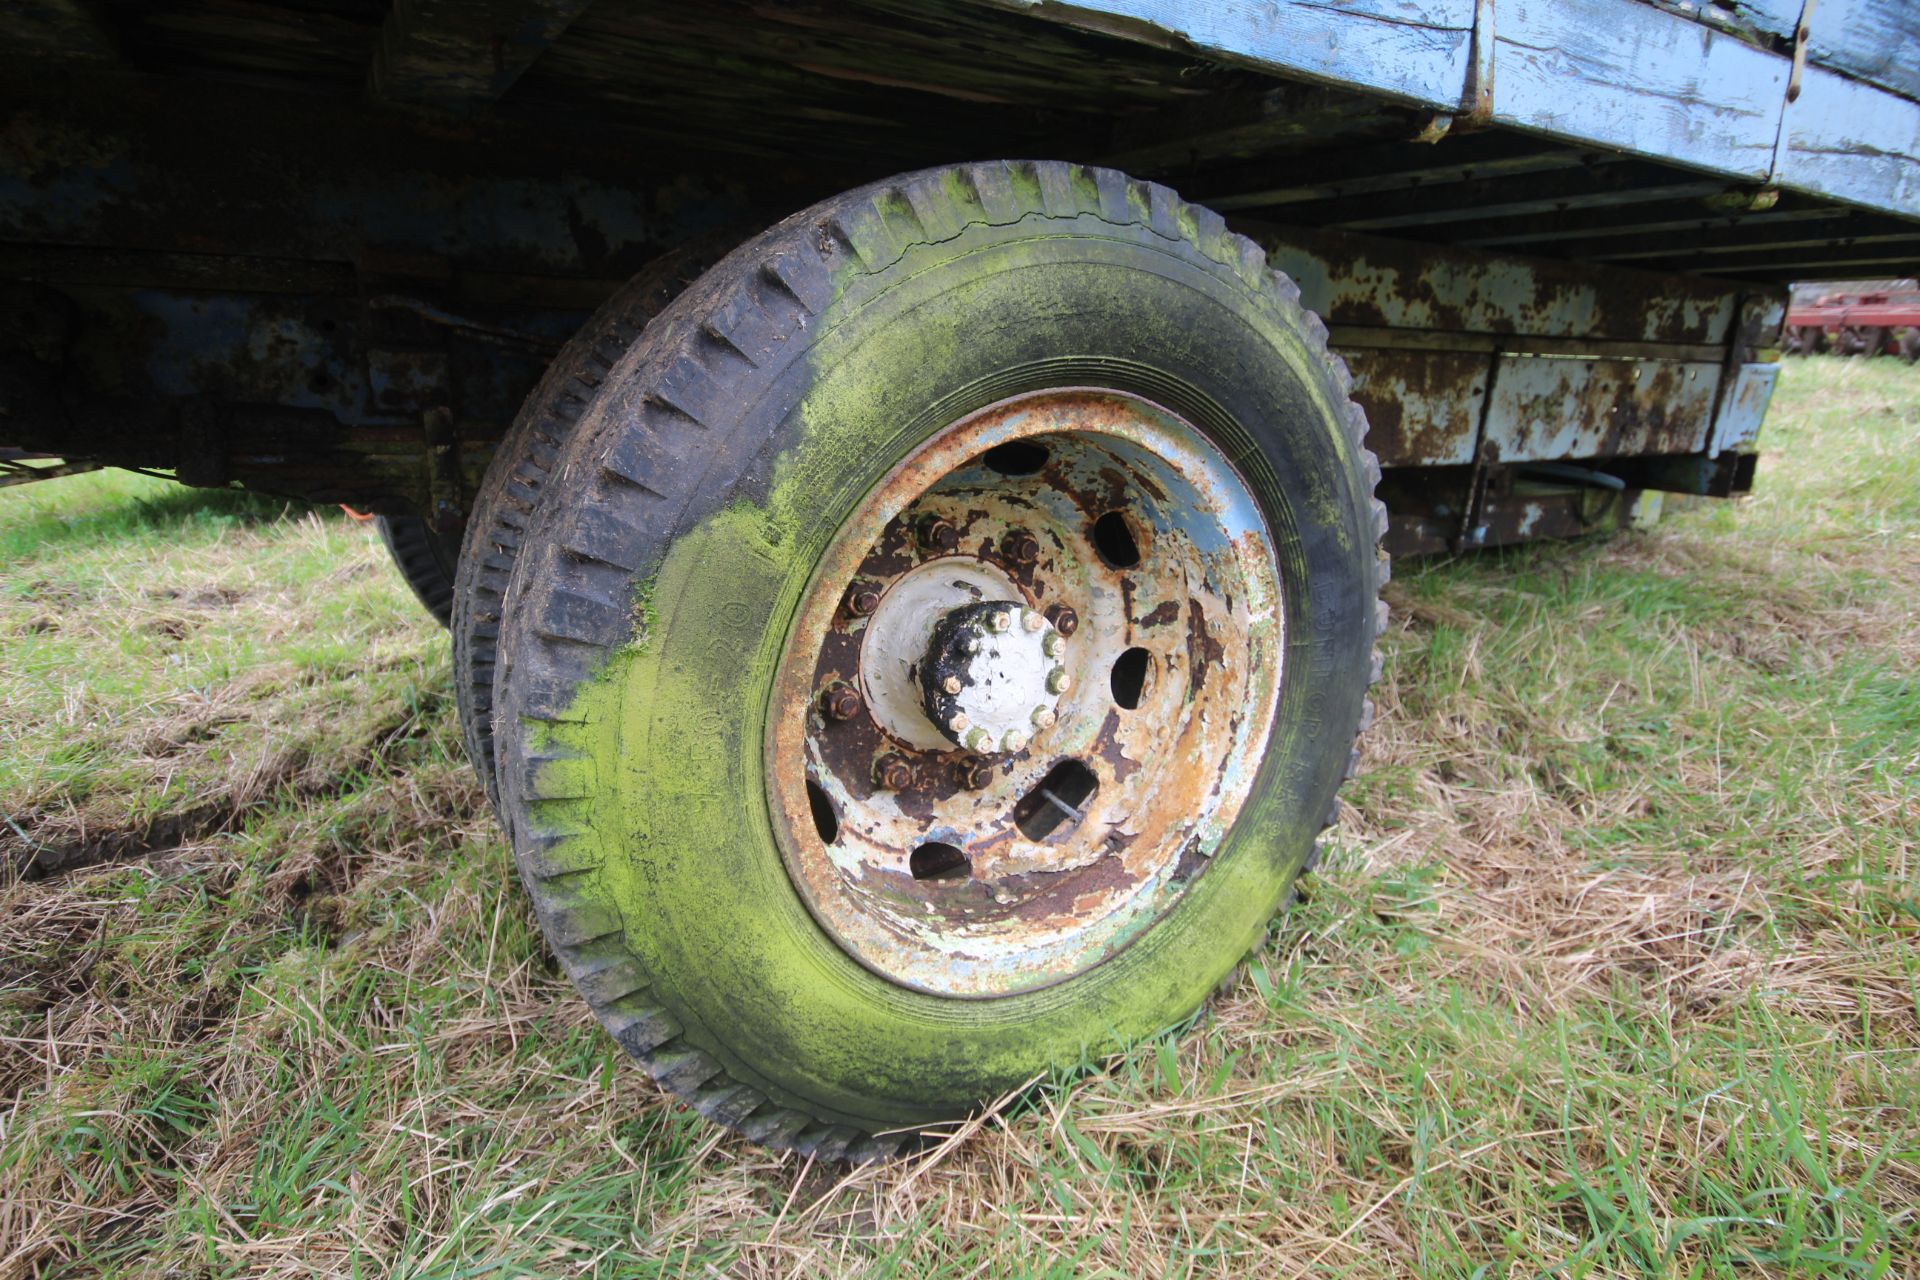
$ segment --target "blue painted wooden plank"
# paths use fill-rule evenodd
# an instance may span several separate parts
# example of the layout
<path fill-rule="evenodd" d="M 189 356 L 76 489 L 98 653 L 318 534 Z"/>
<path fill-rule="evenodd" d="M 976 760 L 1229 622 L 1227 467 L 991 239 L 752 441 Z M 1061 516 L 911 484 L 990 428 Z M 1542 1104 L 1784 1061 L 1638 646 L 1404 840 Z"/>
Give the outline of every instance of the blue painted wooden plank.
<path fill-rule="evenodd" d="M 1909 0 L 1821 0 L 1812 13 L 1809 52 L 1810 61 L 1883 86 L 1909 97 L 1920 98 L 1920 6 Z"/>
<path fill-rule="evenodd" d="M 1147 33 L 1123 30 L 1112 23 L 1140 24 L 1193 47 L 1347 87 L 1369 90 L 1443 110 L 1457 109 L 1466 81 L 1475 6 L 1472 0 L 1334 0 L 1315 3 L 1293 3 L 1268 0 L 1024 0 L 988 0 L 996 4 L 1072 24 L 1139 36 Z"/>
<path fill-rule="evenodd" d="M 1633 0 L 1500 0 L 1496 7 L 1494 120 L 1573 140 L 1600 144 L 1750 180 L 1764 179 L 1770 172 L 1789 70 L 1788 61 L 1676 14 Z"/>
<path fill-rule="evenodd" d="M 1890 95 L 1867 84 L 1818 67 L 1806 68 L 1799 97 L 1786 109 L 1775 179 L 1782 185 L 1868 207 L 1910 215 L 1920 213 L 1920 105 Z"/>

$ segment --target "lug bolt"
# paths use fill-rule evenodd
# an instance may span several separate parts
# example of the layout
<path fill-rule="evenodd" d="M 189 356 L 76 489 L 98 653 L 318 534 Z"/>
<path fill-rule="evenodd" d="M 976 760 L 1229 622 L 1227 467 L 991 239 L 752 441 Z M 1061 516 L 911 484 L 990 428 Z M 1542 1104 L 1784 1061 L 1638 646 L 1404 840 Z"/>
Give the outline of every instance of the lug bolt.
<path fill-rule="evenodd" d="M 993 765 L 984 759 L 975 758 L 959 762 L 955 771 L 960 785 L 969 790 L 981 790 L 990 785 L 993 775 Z"/>
<path fill-rule="evenodd" d="M 881 789 L 891 791 L 904 791 L 912 785 L 914 778 L 912 766 L 903 758 L 896 755 L 888 755 L 880 758 L 876 763 L 874 776 L 877 784 Z"/>
<path fill-rule="evenodd" d="M 1031 565 L 1037 561 L 1040 551 L 1040 546 L 1033 534 L 1023 530 L 1012 530 L 1006 534 L 1002 541 L 1002 552 L 1011 563 L 1018 565 Z"/>
<path fill-rule="evenodd" d="M 958 549 L 960 541 L 960 532 L 949 520 L 936 516 L 929 516 L 921 521 L 917 531 L 920 544 L 927 551 L 938 553 L 950 553 Z"/>
<path fill-rule="evenodd" d="M 1009 731 L 1002 740 L 1002 749 L 1007 752 L 1018 752 L 1024 750 L 1028 743 L 1027 736 L 1017 731 Z"/>
<path fill-rule="evenodd" d="M 850 720 L 862 711 L 863 701 L 858 691 L 848 684 L 836 683 L 825 691 L 822 700 L 822 709 L 829 718 L 840 721 Z"/>
<path fill-rule="evenodd" d="M 1012 623 L 1012 615 L 1004 610 L 991 614 L 990 623 L 992 630 L 997 633 L 1004 633 L 1010 630 Z"/>
<path fill-rule="evenodd" d="M 877 608 L 880 600 L 880 592 L 873 583 L 857 580 L 849 589 L 845 601 L 847 612 L 854 616 L 864 616 L 872 614 Z"/>
<path fill-rule="evenodd" d="M 958 676 L 947 676 L 942 683 L 942 687 L 945 692 L 951 695 L 957 695 L 962 691 L 963 685 Z"/>
<path fill-rule="evenodd" d="M 1055 667 L 1049 673 L 1046 684 L 1048 691 L 1057 695 L 1062 695 L 1068 692 L 1072 686 L 1072 678 L 1069 672 L 1063 667 Z"/>
<path fill-rule="evenodd" d="M 1078 615 L 1072 608 L 1062 605 L 1054 605 L 1047 610 L 1047 616 L 1060 635 L 1070 637 L 1078 629 Z"/>
<path fill-rule="evenodd" d="M 1037 729 L 1043 730 L 1051 727 L 1056 723 L 1057 717 L 1054 709 L 1044 706 L 1036 707 L 1030 719 Z"/>

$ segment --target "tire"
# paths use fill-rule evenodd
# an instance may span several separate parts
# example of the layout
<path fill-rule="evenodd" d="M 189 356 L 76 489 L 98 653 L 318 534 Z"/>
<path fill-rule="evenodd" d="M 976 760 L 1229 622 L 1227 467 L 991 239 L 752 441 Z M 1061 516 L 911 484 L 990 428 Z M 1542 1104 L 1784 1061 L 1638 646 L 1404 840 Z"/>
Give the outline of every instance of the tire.
<path fill-rule="evenodd" d="M 437 534 L 426 519 L 415 516 L 381 517 L 374 519 L 378 532 L 392 558 L 420 602 L 443 627 L 450 625 L 461 544 L 461 534 Z"/>
<path fill-rule="evenodd" d="M 827 1159 L 881 1159 L 1027 1081 L 1177 1025 L 1258 945 L 1332 816 L 1378 667 L 1386 509 L 1371 496 L 1379 476 L 1345 370 L 1294 286 L 1215 214 L 1113 171 L 1061 164 L 993 162 L 924 172 L 853 191 L 797 215 L 736 250 L 675 301 L 621 359 L 570 442 L 523 540 L 504 602 L 496 692 L 500 805 L 547 939 L 606 1027 L 663 1088 L 755 1141 Z M 1249 562 L 1278 581 L 1286 650 L 1272 677 L 1271 730 L 1245 768 L 1245 802 L 1209 853 L 1171 872 L 1168 905 L 1135 935 L 1042 982 L 961 998 L 897 977 L 830 928 L 772 814 L 788 775 L 767 762 L 796 716 L 812 734 L 840 711 L 784 684 L 791 651 L 822 595 L 813 579 L 842 529 L 952 425 L 992 420 L 1026 396 L 1159 408 L 1229 458 L 1271 535 Z M 1206 650 L 1203 636 L 1169 648 L 1167 698 L 1202 697 L 1209 670 L 1249 671 L 1238 650 Z M 1037 752 L 990 759 L 1010 772 Z"/>
<path fill-rule="evenodd" d="M 473 504 L 451 594 L 456 704 L 468 756 L 497 810 L 492 721 L 496 651 L 500 606 L 526 525 L 547 484 L 560 448 L 599 395 L 607 372 L 661 309 L 744 236 L 722 231 L 700 236 L 652 261 L 603 304 L 559 352 L 526 400 L 493 457 Z"/>

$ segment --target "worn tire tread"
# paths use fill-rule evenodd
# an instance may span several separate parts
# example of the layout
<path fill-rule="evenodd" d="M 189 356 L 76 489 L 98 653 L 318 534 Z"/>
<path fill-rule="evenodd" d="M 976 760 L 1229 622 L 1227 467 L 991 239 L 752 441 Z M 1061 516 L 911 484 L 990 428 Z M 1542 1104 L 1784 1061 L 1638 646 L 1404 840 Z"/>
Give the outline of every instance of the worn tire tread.
<path fill-rule="evenodd" d="M 972 221 L 1000 225 L 1027 219 L 1098 217 L 1182 240 L 1248 282 L 1326 359 L 1343 394 L 1352 381 L 1326 346 L 1326 326 L 1302 305 L 1299 287 L 1269 265 L 1257 244 L 1228 230 L 1220 216 L 1156 184 L 1064 162 L 988 162 L 951 170 L 912 175 L 848 193 L 780 224 L 738 250 L 694 284 L 624 357 L 628 370 L 644 363 L 663 372 L 628 403 L 605 396 L 574 435 L 559 468 L 574 497 L 542 505 L 529 528 L 506 597 L 502 626 L 500 789 L 503 810 L 520 811 L 542 794 L 535 745 L 564 728 L 570 696 L 633 636 L 632 614 L 603 607 L 571 613 L 564 638 L 547 625 L 559 602 L 583 595 L 607 599 L 588 587 L 600 569 L 646 562 L 695 494 L 673 461 L 714 429 L 719 416 L 707 407 L 718 384 L 711 371 L 731 361 L 758 363 L 742 331 L 719 332 L 715 318 L 757 314 L 770 318 L 754 331 L 770 342 L 804 327 L 830 298 L 829 254 L 844 271 L 849 255 L 867 275 L 883 271 L 917 245 L 951 238 Z M 916 1148 L 925 1137 L 895 1132 L 868 1133 L 822 1121 L 759 1095 L 753 1086 L 705 1071 L 708 1055 L 679 1037 L 634 1053 L 657 1083 L 755 1142 L 821 1159 L 880 1159 Z M 593 957 L 563 938 L 552 947 L 609 1030 L 624 1042 L 644 995 L 644 975 L 617 1001 L 604 1000 Z M 589 834 L 581 825 L 526 824 L 515 846 L 523 877 L 537 904 L 561 895 L 528 846 L 533 839 Z M 1365 414 L 1349 400 L 1345 426 L 1367 480 L 1376 483 L 1380 468 L 1367 450 Z M 1377 542 L 1385 536 L 1384 509 L 1375 502 L 1366 514 Z M 1377 603 L 1369 645 L 1384 631 L 1384 603 Z M 1374 598 L 1386 577 L 1384 551 L 1378 551 Z M 620 430 L 629 414 L 644 422 L 644 430 Z M 665 1007 L 651 1011 L 670 1025 Z M 724 1091 L 724 1107 L 709 1100 Z"/>

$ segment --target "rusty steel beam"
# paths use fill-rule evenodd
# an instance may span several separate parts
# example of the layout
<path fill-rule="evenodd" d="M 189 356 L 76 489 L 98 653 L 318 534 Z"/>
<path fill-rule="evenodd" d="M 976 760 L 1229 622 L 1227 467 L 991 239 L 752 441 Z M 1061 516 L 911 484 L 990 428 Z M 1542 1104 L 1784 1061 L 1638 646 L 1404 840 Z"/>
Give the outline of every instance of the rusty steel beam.
<path fill-rule="evenodd" d="M 369 93 L 375 100 L 467 114 L 495 103 L 586 8 L 590 0 L 396 0 L 380 34 L 370 74 Z"/>

